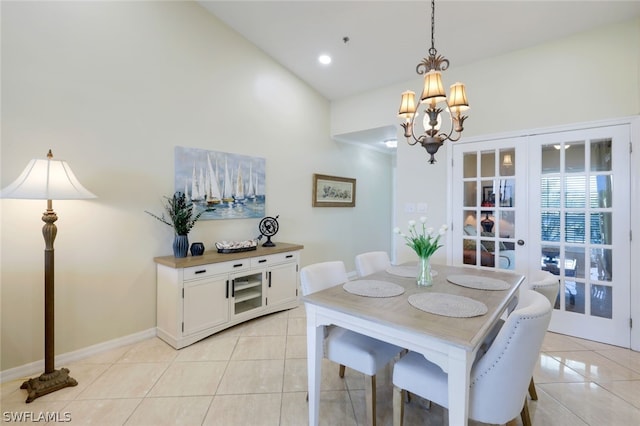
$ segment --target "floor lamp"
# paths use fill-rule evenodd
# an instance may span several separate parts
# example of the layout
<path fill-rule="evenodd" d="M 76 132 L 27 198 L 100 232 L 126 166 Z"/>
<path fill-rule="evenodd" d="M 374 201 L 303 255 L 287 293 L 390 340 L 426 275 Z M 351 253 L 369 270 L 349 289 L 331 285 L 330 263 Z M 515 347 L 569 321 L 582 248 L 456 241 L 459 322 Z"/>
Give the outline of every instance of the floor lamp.
<path fill-rule="evenodd" d="M 42 217 L 44 224 L 42 231 L 45 242 L 44 259 L 44 284 L 45 360 L 44 373 L 38 377 L 27 380 L 21 385 L 21 389 L 26 389 L 28 393 L 27 404 L 39 397 L 69 386 L 77 386 L 77 381 L 69 376 L 68 368 L 55 369 L 54 330 L 54 249 L 53 245 L 57 232 L 56 222 L 57 216 L 52 207 L 52 200 L 88 199 L 97 197 L 81 185 L 66 162 L 61 160 L 54 160 L 50 149 L 46 159 L 32 159 L 20 176 L 15 181 L 0 192 L 0 198 L 19 199 L 47 200 L 47 208 Z"/>

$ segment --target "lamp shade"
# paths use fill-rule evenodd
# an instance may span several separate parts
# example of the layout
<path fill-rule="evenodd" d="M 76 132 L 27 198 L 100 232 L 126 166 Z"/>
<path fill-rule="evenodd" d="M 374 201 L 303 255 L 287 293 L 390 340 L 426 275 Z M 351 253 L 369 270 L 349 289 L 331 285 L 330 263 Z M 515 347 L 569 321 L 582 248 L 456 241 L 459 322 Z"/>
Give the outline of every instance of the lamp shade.
<path fill-rule="evenodd" d="M 421 101 L 428 101 L 434 103 L 440 102 L 446 100 L 446 94 L 442 82 L 441 76 L 441 72 L 432 70 L 425 75 L 424 80 L 424 84 L 423 91 L 421 97 Z"/>
<path fill-rule="evenodd" d="M 22 173 L 16 180 L 1 191 L 0 192 L 0 198 L 21 199 L 34 199 L 57 200 L 80 199 L 96 198 L 95 195 L 82 186 L 66 162 L 62 160 L 55 160 L 51 158 L 45 159 L 32 159 Z"/>
<path fill-rule="evenodd" d="M 414 115 L 416 110 L 415 99 L 415 93 L 412 91 L 406 91 L 402 93 L 401 104 L 398 115 L 400 118 L 409 119 Z"/>
<path fill-rule="evenodd" d="M 448 104 L 451 111 L 455 113 L 459 112 L 463 112 L 469 109 L 469 107 L 464 84 L 459 82 L 457 82 L 450 86 L 450 95 Z"/>

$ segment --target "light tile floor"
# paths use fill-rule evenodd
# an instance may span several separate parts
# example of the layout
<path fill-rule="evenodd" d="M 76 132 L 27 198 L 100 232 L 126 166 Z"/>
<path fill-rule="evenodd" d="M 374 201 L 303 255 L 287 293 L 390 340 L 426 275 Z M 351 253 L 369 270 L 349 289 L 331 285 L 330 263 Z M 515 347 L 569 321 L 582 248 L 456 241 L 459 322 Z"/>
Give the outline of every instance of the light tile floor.
<path fill-rule="evenodd" d="M 23 379 L 3 383 L 1 389 L 2 423 L 9 423 L 14 415 L 29 415 L 39 424 L 55 424 L 41 420 L 43 415 L 57 415 L 58 422 L 76 425 L 102 424 L 107 425 L 192 425 L 251 426 L 272 425 L 301 426 L 307 424 L 305 311 L 302 307 L 266 316 L 232 328 L 178 351 L 156 338 L 106 352 L 66 366 L 79 384 L 42 397 L 25 405 L 26 392 L 19 389 Z M 534 377 L 539 399 L 529 403 L 533 425 L 560 425 L 627 426 L 640 424 L 640 353 L 548 332 Z M 348 370 L 344 380 L 338 377 L 338 367 L 325 360 L 323 364 L 320 424 L 331 426 L 363 425 L 365 416 L 365 379 L 361 374 Z M 446 425 L 447 411 L 435 405 L 428 409 L 420 398 L 413 398 L 405 411 L 405 425 Z M 378 425 L 392 425 L 390 367 L 378 375 Z"/>

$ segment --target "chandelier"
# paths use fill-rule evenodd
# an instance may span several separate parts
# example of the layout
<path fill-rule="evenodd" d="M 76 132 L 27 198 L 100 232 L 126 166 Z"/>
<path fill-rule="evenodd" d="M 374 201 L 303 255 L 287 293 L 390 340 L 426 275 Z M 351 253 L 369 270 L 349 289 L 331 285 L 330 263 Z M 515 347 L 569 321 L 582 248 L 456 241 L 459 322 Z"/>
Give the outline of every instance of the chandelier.
<path fill-rule="evenodd" d="M 453 142 L 460 139 L 464 122 L 467 117 L 461 114 L 469 108 L 464 83 L 457 82 L 451 85 L 448 99 L 444 90 L 440 74 L 449 67 L 449 60 L 438 54 L 434 46 L 434 32 L 435 0 L 431 0 L 431 46 L 428 51 L 429 55 L 420 62 L 416 67 L 417 74 L 424 75 L 424 85 L 419 104 L 425 107 L 422 122 L 422 134 L 416 135 L 416 123 L 420 114 L 416 107 L 415 92 L 411 91 L 406 91 L 402 93 L 401 103 L 398 115 L 403 120 L 401 124 L 404 129 L 404 135 L 410 145 L 421 144 L 430 155 L 429 163 L 432 164 L 436 162 L 434 155 L 447 139 Z M 441 115 L 445 110 L 450 118 L 450 128 L 448 133 L 440 132 L 442 119 Z M 444 108 L 438 105 L 444 103 Z"/>

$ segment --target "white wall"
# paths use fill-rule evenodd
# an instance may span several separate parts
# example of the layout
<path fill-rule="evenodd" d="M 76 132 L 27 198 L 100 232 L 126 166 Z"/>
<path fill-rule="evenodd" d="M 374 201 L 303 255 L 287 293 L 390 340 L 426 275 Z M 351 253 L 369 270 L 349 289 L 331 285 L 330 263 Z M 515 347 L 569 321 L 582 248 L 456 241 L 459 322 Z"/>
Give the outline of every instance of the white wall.
<path fill-rule="evenodd" d="M 265 157 L 267 172 L 267 215 L 280 215 L 280 231 L 274 240 L 304 244 L 302 264 L 340 258 L 352 269 L 354 254 L 370 249 L 389 250 L 391 237 L 387 231 L 391 216 L 391 156 L 331 141 L 328 101 L 209 14 L 194 2 L 42 2 L 1 2 L 2 70 L 1 188 L 13 181 L 32 157 L 44 157 L 50 147 L 56 157 L 66 159 L 82 183 L 100 198 L 87 201 L 53 201 L 59 217 L 56 250 L 56 354 L 65 353 L 155 327 L 155 265 L 152 257 L 171 254 L 172 230 L 145 214 L 143 210 L 161 211 L 162 196 L 173 194 L 173 154 L 175 145 Z M 41 215 L 47 204 L 43 201 L 1 200 L 1 210 L 1 355 L 0 371 L 43 358 L 43 245 Z M 311 189 L 313 172 L 357 178 L 357 208 L 311 208 Z M 190 235 L 190 241 L 203 241 L 209 249 L 215 241 L 255 237 L 259 220 L 200 221 Z"/>

